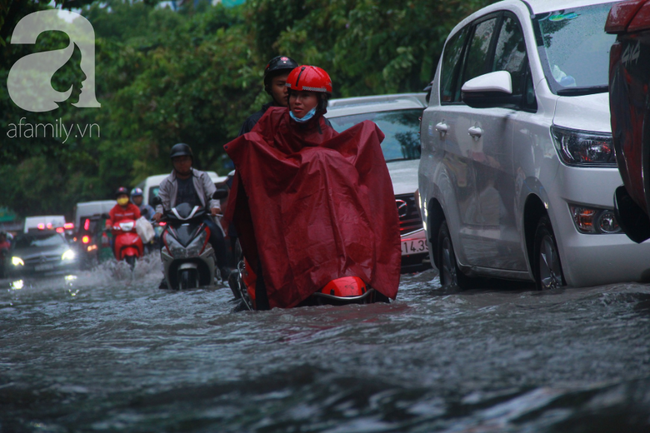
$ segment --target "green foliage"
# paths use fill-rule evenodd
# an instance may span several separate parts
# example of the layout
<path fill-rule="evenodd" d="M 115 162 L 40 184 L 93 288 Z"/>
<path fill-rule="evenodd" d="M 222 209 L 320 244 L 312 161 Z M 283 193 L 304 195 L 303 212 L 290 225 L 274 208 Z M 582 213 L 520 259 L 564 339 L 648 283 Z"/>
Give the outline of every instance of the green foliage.
<path fill-rule="evenodd" d="M 23 215 L 42 213 L 69 213 L 76 202 L 108 198 L 117 185 L 132 186 L 147 176 L 170 171 L 168 152 L 173 143 L 186 142 L 194 148 L 196 168 L 227 173 L 230 165 L 222 146 L 234 138 L 245 118 L 269 99 L 262 87 L 263 68 L 269 59 L 283 53 L 302 63 L 321 66 L 332 75 L 335 97 L 341 97 L 421 90 L 432 78 L 446 35 L 459 20 L 491 0 L 451 0 L 444 2 L 365 0 L 354 2 L 343 0 L 252 0 L 232 8 L 201 2 L 196 9 L 190 1 L 179 11 L 155 6 L 157 1 L 107 0 L 56 0 L 63 7 L 83 7 L 83 14 L 93 25 L 96 38 L 96 93 L 101 109 L 72 107 L 73 98 L 49 113 L 28 113 L 16 106 L 10 99 L 5 85 L 0 87 L 0 177 L 13 180 L 0 190 L 0 206 L 8 206 Z M 49 0 L 7 0 L 0 4 L 0 82 L 6 83 L 11 64 L 31 52 L 60 49 L 70 44 L 66 36 L 57 32 L 44 32 L 35 47 L 10 45 L 10 33 L 20 19 L 31 12 L 49 7 Z M 30 124 L 59 122 L 91 129 L 95 134 L 66 138 L 48 136 L 18 140 L 8 138 L 7 131 L 23 116 Z M 77 49 L 71 61 L 53 75 L 52 86 L 61 92 L 82 81 Z"/>

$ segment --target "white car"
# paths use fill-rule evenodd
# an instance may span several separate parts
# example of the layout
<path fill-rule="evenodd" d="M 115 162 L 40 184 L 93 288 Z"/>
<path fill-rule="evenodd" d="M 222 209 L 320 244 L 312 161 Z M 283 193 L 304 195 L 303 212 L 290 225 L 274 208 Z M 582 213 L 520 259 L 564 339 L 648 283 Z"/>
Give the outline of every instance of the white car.
<path fill-rule="evenodd" d="M 613 154 L 608 97 L 609 50 L 616 37 L 605 33 L 604 26 L 612 2 L 575 0 L 505 0 L 483 8 L 458 24 L 448 36 L 432 85 L 431 95 L 421 123 L 422 155 L 419 170 L 420 202 L 432 258 L 440 271 L 441 283 L 467 287 L 477 284 L 476 276 L 536 282 L 539 289 L 568 285 L 574 287 L 647 280 L 650 275 L 650 244 L 635 245 L 622 233 L 614 215 L 613 192 L 622 183 Z"/>
<path fill-rule="evenodd" d="M 417 173 L 420 155 L 419 122 L 423 110 L 426 106 L 426 93 L 411 93 L 347 98 L 330 100 L 326 117 L 336 131 L 341 132 L 365 120 L 370 120 L 376 123 L 386 136 L 381 145 L 393 185 L 400 222 L 400 229 L 402 249 L 402 272 L 418 271 L 430 267 L 428 250 L 421 219 L 414 196 L 417 186 Z"/>

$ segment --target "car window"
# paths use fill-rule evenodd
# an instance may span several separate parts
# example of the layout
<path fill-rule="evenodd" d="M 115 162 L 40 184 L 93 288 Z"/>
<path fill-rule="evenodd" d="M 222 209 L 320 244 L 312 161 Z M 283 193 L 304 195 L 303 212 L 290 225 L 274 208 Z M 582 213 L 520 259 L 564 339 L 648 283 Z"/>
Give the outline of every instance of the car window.
<path fill-rule="evenodd" d="M 149 205 L 152 205 L 153 207 L 153 199 L 158 196 L 159 192 L 159 186 L 155 186 L 150 188 L 148 202 L 149 200 Z"/>
<path fill-rule="evenodd" d="M 521 27 L 516 17 L 506 14 L 502 23 L 497 40 L 495 50 L 492 71 L 506 71 L 510 72 L 512 78 L 513 94 L 521 96 L 524 85 L 523 79 L 527 69 L 527 60 L 525 42 Z"/>
<path fill-rule="evenodd" d="M 491 41 L 497 22 L 497 16 L 478 23 L 475 27 L 474 33 L 470 40 L 468 48 L 468 54 L 465 63 L 465 68 L 461 85 L 471 79 L 489 72 L 487 62 Z"/>
<path fill-rule="evenodd" d="M 464 28 L 453 36 L 447 43 L 444 50 L 441 69 L 440 94 L 440 99 L 442 103 L 449 102 L 458 102 L 460 99 L 460 93 L 457 81 L 462 63 L 462 56 L 467 34 L 467 28 Z"/>
<path fill-rule="evenodd" d="M 15 248 L 21 248 L 40 247 L 61 245 L 66 243 L 65 239 L 57 233 L 45 233 L 41 234 L 22 236 L 17 238 L 15 244 Z"/>
<path fill-rule="evenodd" d="M 578 94 L 606 92 L 608 88 L 609 51 L 617 36 L 605 33 L 604 28 L 607 17 L 612 4 L 608 3 L 558 11 L 537 15 L 534 21 L 538 34 L 538 41 L 542 44 L 538 48 L 547 80 L 553 92 L 557 94 Z"/>
<path fill-rule="evenodd" d="M 328 119 L 337 132 L 341 132 L 365 120 L 370 120 L 376 123 L 386 136 L 381 145 L 384 156 L 386 161 L 420 159 L 419 124 L 419 119 L 424 109 L 411 109 L 383 112 L 376 112 L 329 118 Z"/>

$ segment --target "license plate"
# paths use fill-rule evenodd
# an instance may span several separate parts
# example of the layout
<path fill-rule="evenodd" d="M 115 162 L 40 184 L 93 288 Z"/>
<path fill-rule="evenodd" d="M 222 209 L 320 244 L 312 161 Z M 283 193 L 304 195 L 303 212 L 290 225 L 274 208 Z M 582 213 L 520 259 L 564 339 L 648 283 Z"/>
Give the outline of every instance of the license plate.
<path fill-rule="evenodd" d="M 52 264 L 42 264 L 44 265 L 39 265 L 35 266 L 35 271 L 41 271 L 54 269 L 54 265 Z"/>
<path fill-rule="evenodd" d="M 408 255 L 428 252 L 428 248 L 427 243 L 425 239 L 416 239 L 414 240 L 402 240 L 401 245 L 402 255 Z"/>

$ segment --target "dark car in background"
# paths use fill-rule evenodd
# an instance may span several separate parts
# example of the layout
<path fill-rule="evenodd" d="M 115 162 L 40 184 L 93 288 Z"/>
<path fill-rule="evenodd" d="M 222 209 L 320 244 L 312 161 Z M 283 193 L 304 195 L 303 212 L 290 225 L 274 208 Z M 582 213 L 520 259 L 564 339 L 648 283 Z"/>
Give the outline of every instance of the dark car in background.
<path fill-rule="evenodd" d="M 77 271 L 79 265 L 78 256 L 74 249 L 66 239 L 65 235 L 51 230 L 36 230 L 16 236 L 5 264 L 6 275 L 10 277 L 31 276 L 58 273 L 65 273 Z"/>
<path fill-rule="evenodd" d="M 616 189 L 615 196 L 615 206 L 620 226 L 630 239 L 639 243 L 650 238 L 650 152 L 650 108 L 648 104 L 650 93 L 648 87 L 650 83 L 650 0 L 632 0 L 614 4 L 610 11 L 605 29 L 609 33 L 618 35 L 611 49 L 609 79 L 611 123 L 617 165 L 624 185 Z"/>
<path fill-rule="evenodd" d="M 402 252 L 402 272 L 418 271 L 428 268 L 430 264 L 427 245 L 415 195 L 417 188 L 417 173 L 420 156 L 420 143 L 419 132 L 421 115 L 426 105 L 426 93 L 405 93 L 399 94 L 346 98 L 329 100 L 327 117 L 336 131 L 341 132 L 367 119 L 375 122 L 385 135 L 381 146 L 392 181 L 399 218 Z"/>

